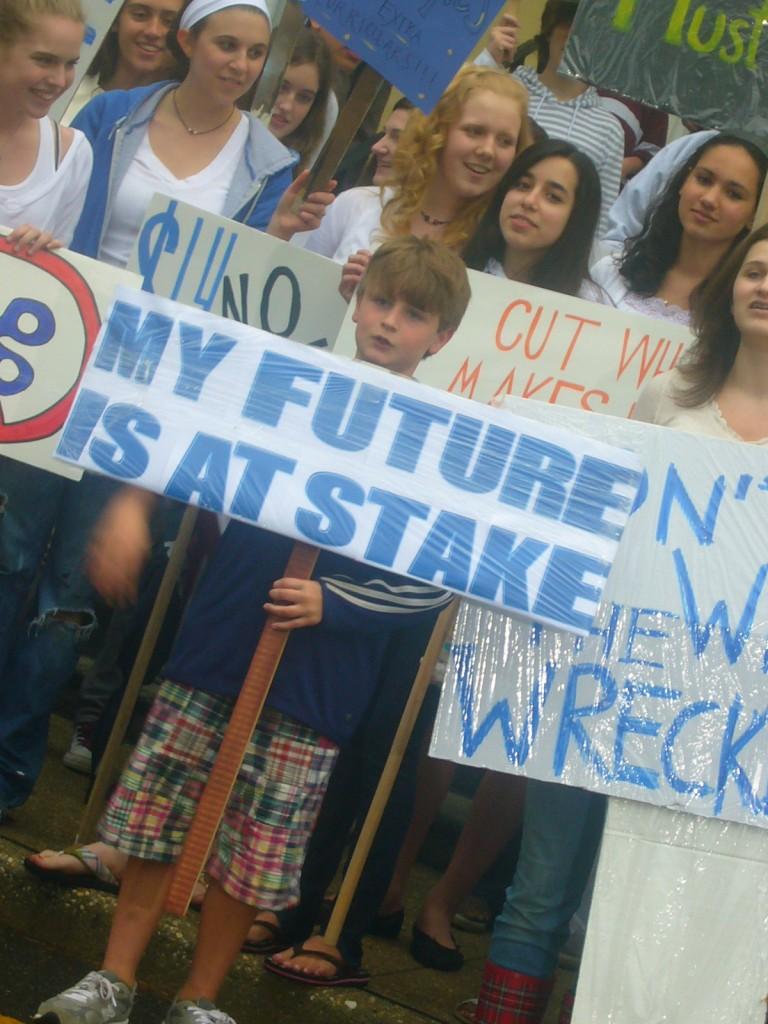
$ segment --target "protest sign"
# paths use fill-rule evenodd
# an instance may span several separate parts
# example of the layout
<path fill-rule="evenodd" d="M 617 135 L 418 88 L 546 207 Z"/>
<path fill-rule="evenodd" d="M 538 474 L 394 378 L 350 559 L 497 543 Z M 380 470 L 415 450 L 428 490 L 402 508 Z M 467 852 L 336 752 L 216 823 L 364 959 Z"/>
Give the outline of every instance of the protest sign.
<path fill-rule="evenodd" d="M 709 4 L 686 0 L 581 0 L 564 55 L 564 69 L 580 78 L 709 127 L 734 130 L 764 141 L 768 135 L 768 119 L 764 99 L 768 85 L 768 3 L 739 0 L 718 0 Z"/>
<path fill-rule="evenodd" d="M 488 31 L 505 0 L 422 0 L 409 4 L 401 0 L 303 0 L 306 13 L 400 90 L 420 109 L 428 114 L 439 100 L 446 87 L 484 33 Z"/>
<path fill-rule="evenodd" d="M 81 0 L 86 19 L 86 28 L 73 83 L 51 107 L 50 116 L 59 121 L 66 111 L 78 87 L 85 76 L 105 37 L 121 8 L 120 0 Z"/>
<path fill-rule="evenodd" d="M 576 641 L 556 630 L 533 628 L 467 603 L 461 608 L 432 749 L 435 756 L 533 776 L 707 815 L 765 826 L 768 822 L 765 782 L 768 768 L 768 567 L 766 563 L 768 492 L 764 449 L 657 427 L 510 399 L 509 409 L 590 437 L 606 437 L 639 453 L 648 475 L 631 517 L 589 639 Z"/>
<path fill-rule="evenodd" d="M 87 359 L 101 325 L 102 311 L 106 311 L 117 283 L 135 283 L 133 275 L 67 251 L 41 252 L 32 257 L 14 252 L 6 240 L 0 236 L 0 454 L 76 479 L 82 472 L 55 459 L 52 454 Z"/>
<path fill-rule="evenodd" d="M 678 325 L 552 292 L 483 273 L 470 271 L 472 299 L 460 326 L 448 346 L 422 363 L 417 374 L 419 381 L 483 403 L 507 394 L 626 417 L 630 414 L 640 390 L 650 379 L 674 367 L 692 338 L 688 330 Z M 333 351 L 347 355 L 354 353 L 354 327 L 350 308 Z"/>
<path fill-rule="evenodd" d="M 338 291 L 341 267 L 329 259 L 312 254 L 252 228 L 157 194 L 149 207 L 127 267 L 143 276 L 142 289 L 276 334 L 319 347 L 332 347 L 347 308 Z"/>
<path fill-rule="evenodd" d="M 641 477 L 638 459 L 628 452 L 536 424 L 532 434 L 525 420 L 448 395 L 358 361 L 352 361 L 143 293 L 119 288 L 56 453 L 88 469 L 247 521 L 369 564 L 433 583 L 537 620 L 584 633 L 589 627 Z"/>

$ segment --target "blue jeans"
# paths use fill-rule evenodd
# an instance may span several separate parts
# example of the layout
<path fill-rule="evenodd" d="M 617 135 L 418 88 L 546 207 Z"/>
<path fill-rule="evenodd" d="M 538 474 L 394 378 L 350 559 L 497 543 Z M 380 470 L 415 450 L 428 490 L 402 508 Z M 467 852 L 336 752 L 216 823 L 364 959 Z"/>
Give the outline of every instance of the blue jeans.
<path fill-rule="evenodd" d="M 0 458 L 0 810 L 22 804 L 32 791 L 45 757 L 49 716 L 61 688 L 75 669 L 78 645 L 95 627 L 92 589 L 84 571 L 84 555 L 89 535 L 105 504 L 118 485 L 103 478 L 88 476 L 76 483 L 7 458 Z M 76 623 L 55 617 L 60 612 L 76 613 Z M 37 595 L 28 612 L 27 603 L 37 581 Z"/>
<path fill-rule="evenodd" d="M 606 802 L 602 795 L 558 784 L 529 779 L 528 783 L 521 849 L 513 881 L 507 890 L 505 904 L 494 924 L 489 957 L 498 966 L 535 977 L 546 978 L 554 973 L 559 953 L 569 934 L 569 923 L 581 900 L 602 834 Z"/>

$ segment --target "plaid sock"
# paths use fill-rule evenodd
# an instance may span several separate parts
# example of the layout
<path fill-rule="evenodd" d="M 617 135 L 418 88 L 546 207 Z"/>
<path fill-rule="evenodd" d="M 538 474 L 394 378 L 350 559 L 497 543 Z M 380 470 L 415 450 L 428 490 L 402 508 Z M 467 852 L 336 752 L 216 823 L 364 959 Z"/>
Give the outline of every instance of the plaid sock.
<path fill-rule="evenodd" d="M 485 967 L 474 1024 L 538 1024 L 542 1021 L 553 983 L 553 978 L 538 978 L 503 968 L 487 960 Z"/>
<path fill-rule="evenodd" d="M 575 999 L 575 995 L 574 991 L 567 991 L 564 996 L 561 1004 L 560 1015 L 558 1020 L 558 1024 L 571 1024 L 572 1015 Z"/>

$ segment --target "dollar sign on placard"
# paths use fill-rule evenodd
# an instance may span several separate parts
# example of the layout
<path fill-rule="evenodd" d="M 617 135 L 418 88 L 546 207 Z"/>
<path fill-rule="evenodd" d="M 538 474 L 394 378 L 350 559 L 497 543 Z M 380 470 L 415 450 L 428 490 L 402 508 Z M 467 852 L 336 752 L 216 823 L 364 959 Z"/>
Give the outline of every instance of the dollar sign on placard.
<path fill-rule="evenodd" d="M 163 253 L 175 253 L 179 242 L 179 224 L 175 216 L 177 201 L 172 200 L 166 209 L 151 217 L 142 228 L 138 242 L 139 271 L 143 276 L 142 290 L 155 293 L 153 278 Z"/>

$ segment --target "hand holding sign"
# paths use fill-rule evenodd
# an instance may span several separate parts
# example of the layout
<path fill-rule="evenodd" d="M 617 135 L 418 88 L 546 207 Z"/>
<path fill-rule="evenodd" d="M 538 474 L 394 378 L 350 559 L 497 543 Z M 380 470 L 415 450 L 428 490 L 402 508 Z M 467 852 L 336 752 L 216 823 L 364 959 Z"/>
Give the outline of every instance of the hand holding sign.
<path fill-rule="evenodd" d="M 310 170 L 304 170 L 295 180 L 282 196 L 266 232 L 287 242 L 295 233 L 313 230 L 319 227 L 327 209 L 336 200 L 333 191 L 337 183 L 334 179 L 327 183 L 324 191 L 313 192 L 301 200 L 302 191 L 310 176 Z"/>
<path fill-rule="evenodd" d="M 487 49 L 498 64 L 504 64 L 510 62 L 514 57 L 517 50 L 519 22 L 513 15 L 505 14 L 502 18 L 500 23 L 490 30 Z"/>

